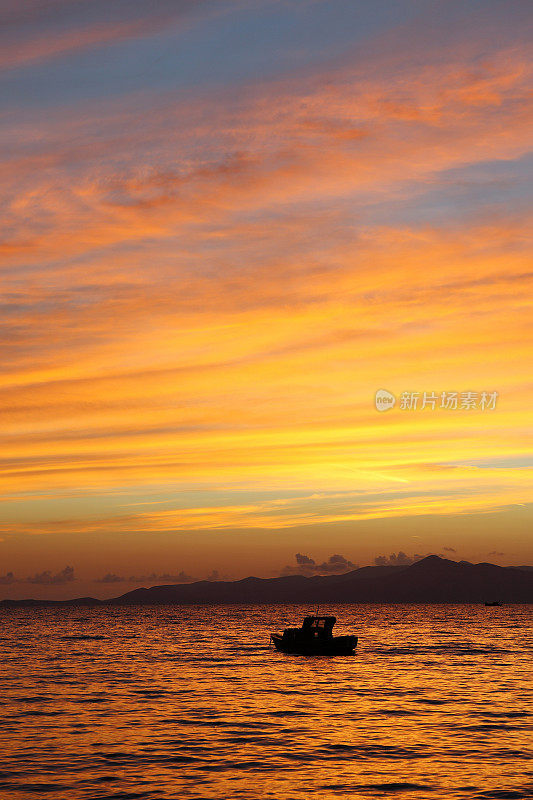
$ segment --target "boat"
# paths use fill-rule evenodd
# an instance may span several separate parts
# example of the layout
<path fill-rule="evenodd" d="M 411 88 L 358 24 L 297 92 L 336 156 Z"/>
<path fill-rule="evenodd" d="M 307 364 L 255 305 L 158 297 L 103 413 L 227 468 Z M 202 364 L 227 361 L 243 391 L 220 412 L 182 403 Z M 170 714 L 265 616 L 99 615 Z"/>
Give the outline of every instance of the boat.
<path fill-rule="evenodd" d="M 305 616 L 301 628 L 286 628 L 282 634 L 272 633 L 270 638 L 277 650 L 285 653 L 307 655 L 352 655 L 357 645 L 358 637 L 351 635 L 334 637 L 332 631 L 336 618 L 332 616 Z"/>
<path fill-rule="evenodd" d="M 486 606 L 491 607 L 500 607 L 502 604 L 498 601 L 487 601 L 483 604 Z"/>

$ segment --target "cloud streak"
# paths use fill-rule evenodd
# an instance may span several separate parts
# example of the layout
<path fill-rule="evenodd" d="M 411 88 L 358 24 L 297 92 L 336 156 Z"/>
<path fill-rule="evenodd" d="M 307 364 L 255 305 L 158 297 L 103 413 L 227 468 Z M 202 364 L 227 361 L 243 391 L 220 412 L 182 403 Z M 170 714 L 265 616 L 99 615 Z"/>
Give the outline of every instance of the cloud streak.
<path fill-rule="evenodd" d="M 202 0 L 172 0 L 161 0 L 156 7 L 141 0 L 125 1 L 117 0 L 112 4 L 97 0 L 87 4 L 74 0 L 45 3 L 25 1 L 23 10 L 7 4 L 0 14 L 2 26 L 0 65 L 4 70 L 38 64 L 72 54 L 80 55 L 87 51 L 94 51 L 107 46 L 115 46 L 132 39 L 141 39 L 158 33 L 167 27 L 178 23 L 200 7 L 210 5 Z"/>
<path fill-rule="evenodd" d="M 58 2 L 7 7 L 1 51 L 13 97 L 39 70 L 56 69 L 61 59 L 88 76 L 96 50 L 113 55 L 109 91 L 87 79 L 74 98 L 65 89 L 41 105 L 28 102 L 1 119 L 3 205 L 0 396 L 2 414 L 0 495 L 9 507 L 0 528 L 7 535 L 139 531 L 264 530 L 427 515 L 482 513 L 525 503 L 531 478 L 527 469 L 478 468 L 475 462 L 523 458 L 527 453 L 530 311 L 525 302 L 533 277 L 528 259 L 531 218 L 526 206 L 524 174 L 530 165 L 530 59 L 521 26 L 500 20 L 500 11 L 459 4 L 436 6 L 430 46 L 425 16 L 367 36 L 368 43 L 315 56 L 313 48 L 291 66 L 259 71 L 245 35 L 256 9 L 237 4 Z M 187 83 L 132 82 L 124 47 L 135 38 L 144 59 L 179 50 L 192 26 L 209 42 L 216 14 L 230 14 L 243 49 L 226 55 L 217 79 L 191 69 Z M 391 391 L 499 391 L 500 401 L 494 414 L 375 412 L 372 397 L 381 385 Z M 139 506 L 139 495 L 165 487 L 161 504 Z M 129 581 L 110 563 L 103 584 Z M 298 13 L 313 15 L 321 4 L 298 4 Z M 240 500 L 219 498 L 229 489 L 241 491 Z M 337 562 L 325 562 L 309 568 L 335 571 Z M 62 575 L 41 572 L 42 585 Z M 122 504 L 109 501 L 123 491 Z"/>

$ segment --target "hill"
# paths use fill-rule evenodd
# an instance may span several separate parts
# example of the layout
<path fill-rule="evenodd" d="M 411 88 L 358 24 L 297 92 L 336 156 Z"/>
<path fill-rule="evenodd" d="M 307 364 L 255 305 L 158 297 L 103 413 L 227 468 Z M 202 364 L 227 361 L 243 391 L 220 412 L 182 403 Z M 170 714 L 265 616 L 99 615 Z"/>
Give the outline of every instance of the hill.
<path fill-rule="evenodd" d="M 316 576 L 309 577 L 298 575 L 270 578 L 249 577 L 235 581 L 202 581 L 186 584 L 174 584 L 135 589 L 115 598 L 105 601 L 85 597 L 67 601 L 3 600 L 1 606 L 131 605 L 197 604 L 320 603 L 479 603 L 498 599 L 501 603 L 533 603 L 533 571 L 524 568 L 502 567 L 488 563 L 473 564 L 465 561 L 457 562 L 435 556 L 429 556 L 409 566 L 385 566 L 365 567 L 340 575 Z"/>
<path fill-rule="evenodd" d="M 132 604 L 263 603 L 334 602 L 413 602 L 425 603 L 480 602 L 495 599 L 505 602 L 533 603 L 533 574 L 527 571 L 485 563 L 456 562 L 436 556 L 429 556 L 407 567 L 365 567 L 342 575 L 305 577 L 301 575 L 264 579 L 253 577 L 231 582 L 198 582 L 190 584 L 158 586 L 147 589 L 136 589 L 108 602 L 119 605 Z"/>

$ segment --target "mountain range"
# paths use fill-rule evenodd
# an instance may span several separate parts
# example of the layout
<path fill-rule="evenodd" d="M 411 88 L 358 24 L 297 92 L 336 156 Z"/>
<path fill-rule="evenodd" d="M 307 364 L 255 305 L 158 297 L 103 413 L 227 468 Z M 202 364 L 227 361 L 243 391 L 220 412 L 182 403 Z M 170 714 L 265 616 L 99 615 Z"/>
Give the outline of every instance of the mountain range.
<path fill-rule="evenodd" d="M 78 598 L 66 601 L 21 600 L 2 600 L 0 606 L 130 605 L 203 604 L 311 603 L 478 603 L 497 600 L 504 603 L 533 603 L 533 570 L 529 567 L 503 567 L 488 563 L 457 562 L 432 555 L 407 566 L 368 566 L 339 575 L 313 576 L 296 575 L 271 578 L 249 577 L 234 581 L 200 581 L 192 583 L 166 585 L 135 589 L 117 597 L 104 601 L 89 597 Z"/>

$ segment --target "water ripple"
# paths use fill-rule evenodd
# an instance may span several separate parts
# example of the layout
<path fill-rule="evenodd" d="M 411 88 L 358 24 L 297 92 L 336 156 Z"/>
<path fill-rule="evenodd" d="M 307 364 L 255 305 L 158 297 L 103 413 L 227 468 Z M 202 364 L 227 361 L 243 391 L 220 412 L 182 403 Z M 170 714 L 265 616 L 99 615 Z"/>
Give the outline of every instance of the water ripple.
<path fill-rule="evenodd" d="M 0 642 L 0 714 L 3 737 L 0 779 L 0 800 L 129 800 L 135 798 L 162 800 L 214 798 L 301 800 L 315 794 L 322 800 L 349 796 L 357 799 L 388 796 L 450 800 L 533 797 L 533 784 L 526 783 L 533 723 L 531 692 L 532 608 L 503 606 L 497 618 L 474 606 L 332 606 L 342 633 L 355 632 L 361 637 L 356 658 L 295 658 L 266 648 L 270 632 L 301 620 L 307 607 L 223 607 L 90 609 L 82 616 L 74 609 L 4 609 Z"/>

